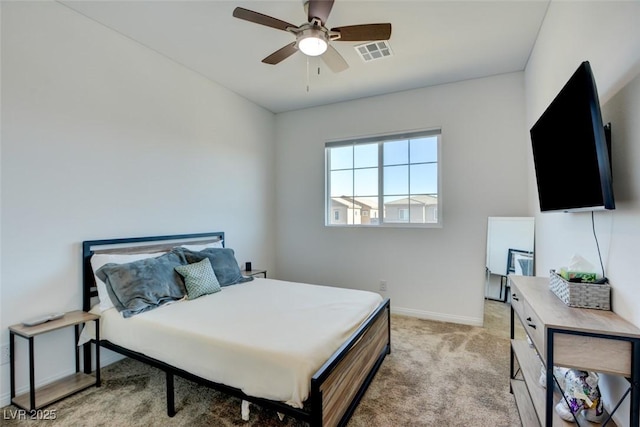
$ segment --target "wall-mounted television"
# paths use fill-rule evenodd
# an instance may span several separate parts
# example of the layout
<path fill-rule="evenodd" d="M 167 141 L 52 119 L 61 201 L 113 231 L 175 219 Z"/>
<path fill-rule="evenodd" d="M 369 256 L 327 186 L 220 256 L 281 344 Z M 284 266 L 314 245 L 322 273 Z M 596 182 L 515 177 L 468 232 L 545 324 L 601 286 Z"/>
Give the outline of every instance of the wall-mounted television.
<path fill-rule="evenodd" d="M 610 158 L 611 143 L 610 136 L 610 125 L 604 126 L 595 82 L 589 61 L 585 61 L 578 68 L 535 124 L 530 131 L 540 207 L 542 212 L 563 211 L 589 211 L 607 209 L 615 209 Z"/>

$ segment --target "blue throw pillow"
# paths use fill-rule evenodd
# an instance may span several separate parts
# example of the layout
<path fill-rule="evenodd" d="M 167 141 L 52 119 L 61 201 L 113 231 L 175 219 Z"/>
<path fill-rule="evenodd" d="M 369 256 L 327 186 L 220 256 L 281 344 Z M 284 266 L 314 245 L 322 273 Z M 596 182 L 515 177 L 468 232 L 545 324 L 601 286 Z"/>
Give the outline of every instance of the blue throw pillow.
<path fill-rule="evenodd" d="M 188 299 L 192 300 L 204 295 L 220 292 L 221 288 L 208 257 L 199 262 L 191 264 L 178 266 L 174 268 L 184 279 Z"/>
<path fill-rule="evenodd" d="M 107 291 L 116 309 L 125 317 L 129 317 L 157 307 L 167 302 L 182 299 L 187 292 L 180 276 L 175 270 L 175 266 L 187 264 L 182 253 L 173 251 L 158 257 L 145 259 L 129 263 L 121 264 L 108 263 L 97 270 L 96 275 L 106 284 Z"/>
<path fill-rule="evenodd" d="M 183 248 L 183 253 L 186 260 L 189 264 L 201 261 L 205 258 L 209 260 L 219 283 L 223 287 L 228 286 L 248 281 L 253 280 L 253 277 L 246 277 L 242 276 L 239 266 L 235 258 L 233 249 L 227 248 L 211 248 L 198 252 L 190 251 Z"/>

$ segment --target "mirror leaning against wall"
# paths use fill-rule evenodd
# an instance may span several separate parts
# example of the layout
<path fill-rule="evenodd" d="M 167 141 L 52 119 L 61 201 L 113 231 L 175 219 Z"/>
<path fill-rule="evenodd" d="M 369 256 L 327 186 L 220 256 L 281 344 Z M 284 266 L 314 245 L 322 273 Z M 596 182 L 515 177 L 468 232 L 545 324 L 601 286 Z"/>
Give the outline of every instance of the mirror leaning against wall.
<path fill-rule="evenodd" d="M 508 302 L 508 284 L 507 275 L 512 274 L 530 276 L 534 275 L 534 217 L 488 217 L 486 260 L 485 298 L 504 302 Z"/>

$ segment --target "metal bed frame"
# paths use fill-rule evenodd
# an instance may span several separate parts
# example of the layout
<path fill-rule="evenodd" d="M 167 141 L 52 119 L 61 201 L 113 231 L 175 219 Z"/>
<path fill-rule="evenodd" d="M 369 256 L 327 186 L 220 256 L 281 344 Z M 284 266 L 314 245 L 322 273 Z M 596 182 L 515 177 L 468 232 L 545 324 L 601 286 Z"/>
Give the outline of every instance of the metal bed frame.
<path fill-rule="evenodd" d="M 174 375 L 197 383 L 306 422 L 313 426 L 342 426 L 346 425 L 386 356 L 390 351 L 390 300 L 386 299 L 311 378 L 311 391 L 304 409 L 295 408 L 284 403 L 247 395 L 239 389 L 205 379 L 161 361 L 117 345 L 103 339 L 98 344 L 103 347 L 152 366 L 166 372 L 166 391 L 167 413 L 171 418 L 175 414 Z M 91 307 L 93 298 L 97 297 L 94 275 L 90 262 L 91 256 L 95 253 L 130 253 L 166 250 L 181 244 L 194 244 L 222 240 L 224 246 L 224 232 L 209 232 L 203 233 L 84 241 L 82 252 L 83 286 L 83 310 L 88 311 Z M 86 343 L 83 349 L 83 364 L 85 373 L 91 373 L 91 343 Z"/>

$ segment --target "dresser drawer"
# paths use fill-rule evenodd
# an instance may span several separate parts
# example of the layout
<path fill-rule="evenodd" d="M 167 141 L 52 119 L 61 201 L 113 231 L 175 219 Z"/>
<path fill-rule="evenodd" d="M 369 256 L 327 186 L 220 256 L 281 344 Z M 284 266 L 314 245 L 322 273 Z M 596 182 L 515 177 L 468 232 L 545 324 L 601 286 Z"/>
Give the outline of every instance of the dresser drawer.
<path fill-rule="evenodd" d="M 531 339 L 538 352 L 543 359 L 545 356 L 545 326 L 535 313 L 527 301 L 523 301 L 523 308 L 524 314 L 522 318 L 524 329 Z"/>
<path fill-rule="evenodd" d="M 518 317 L 519 317 L 523 323 L 525 318 L 524 316 L 523 298 L 520 292 L 517 287 L 514 283 L 510 281 L 511 305 Z"/>

